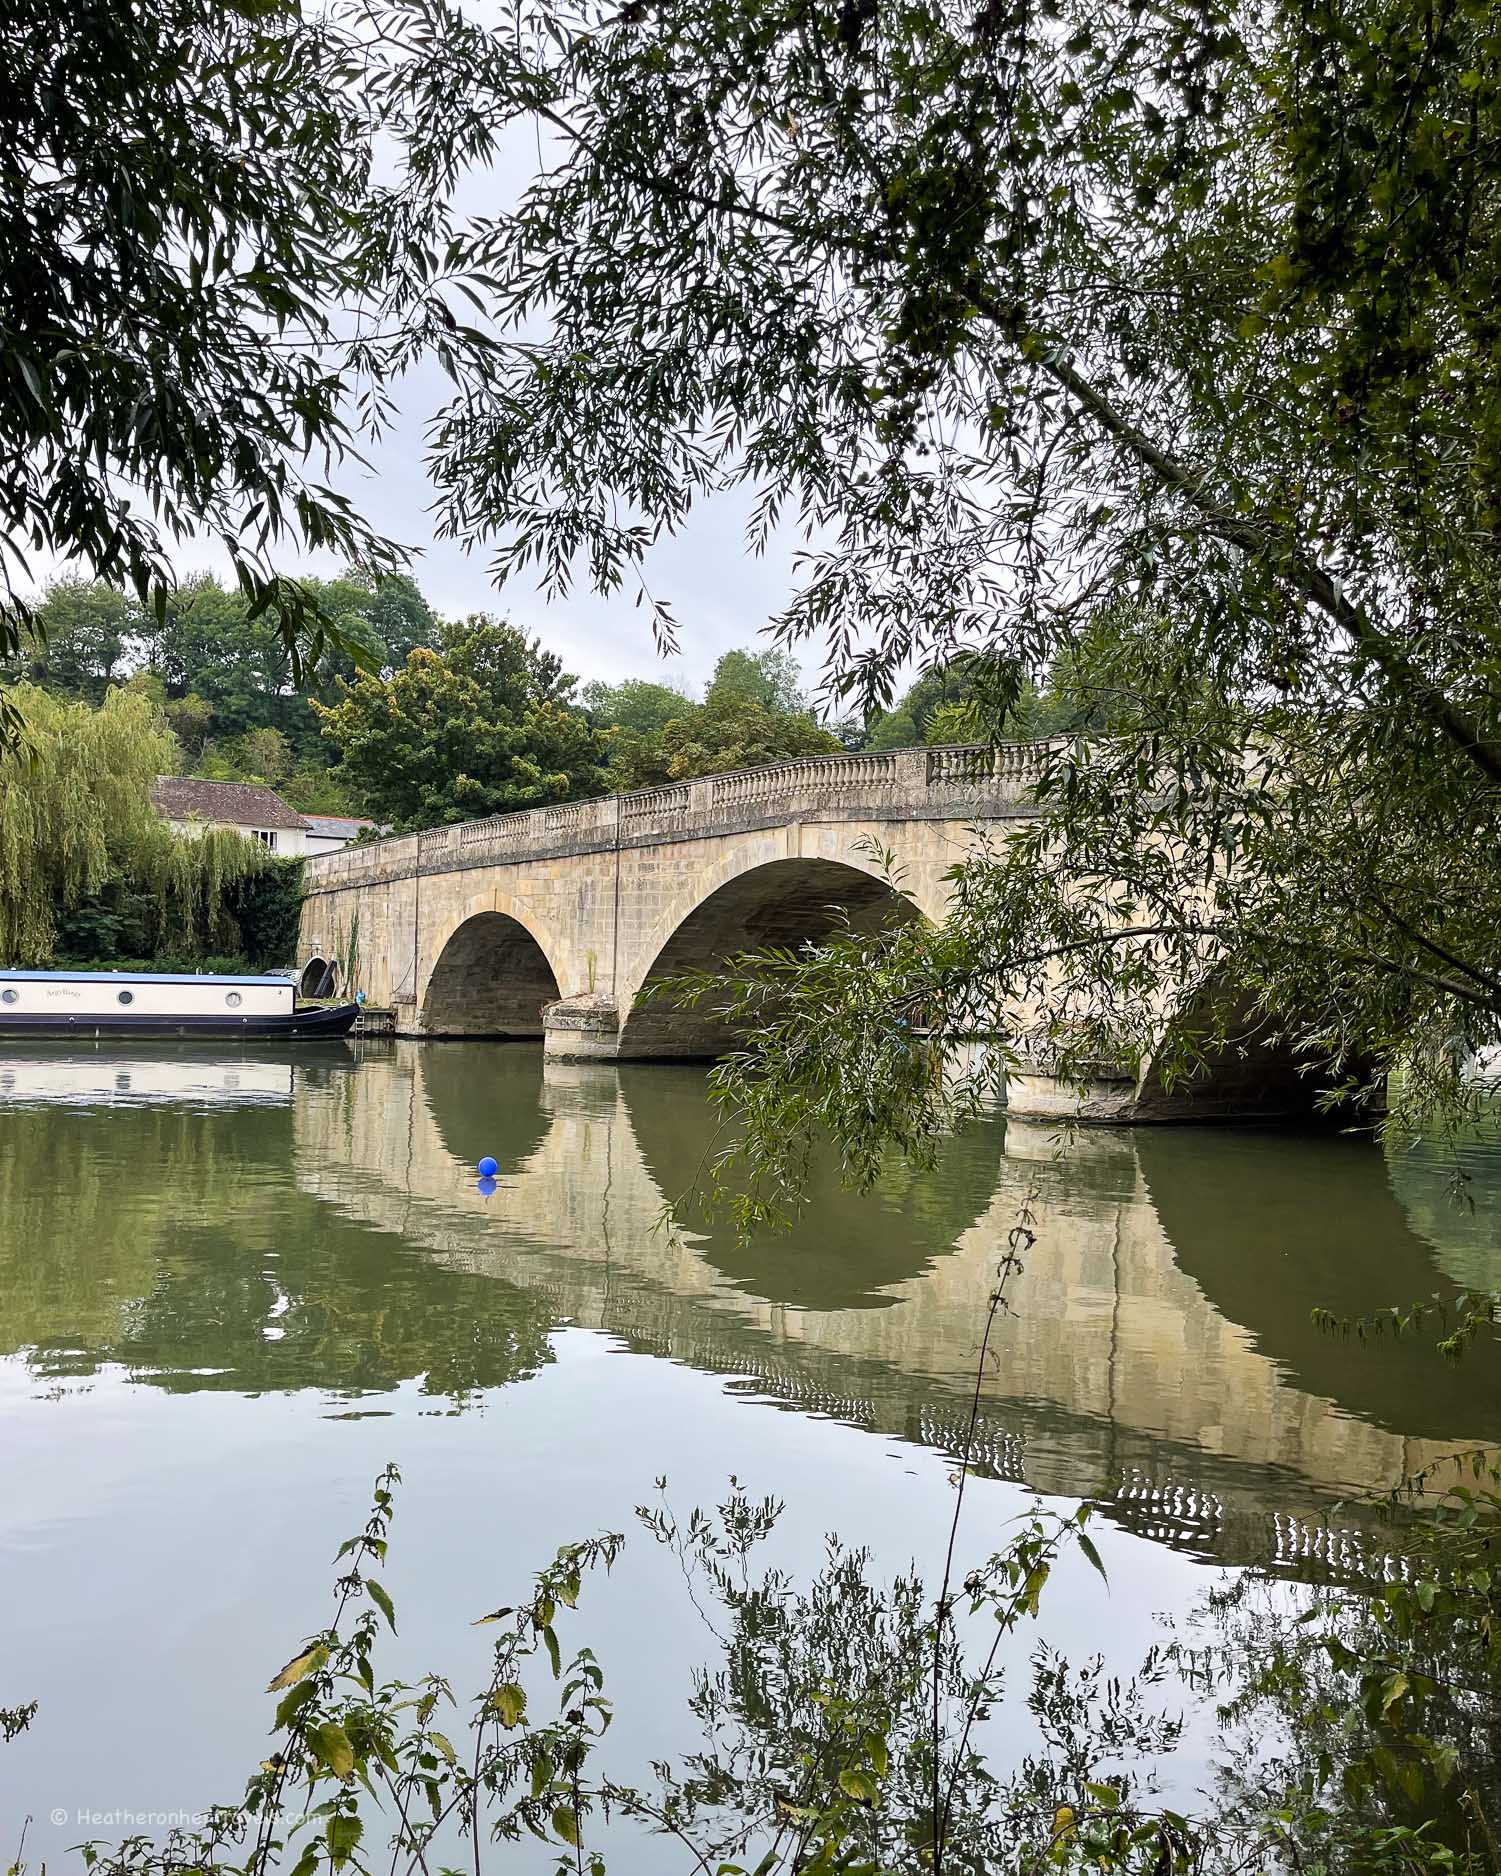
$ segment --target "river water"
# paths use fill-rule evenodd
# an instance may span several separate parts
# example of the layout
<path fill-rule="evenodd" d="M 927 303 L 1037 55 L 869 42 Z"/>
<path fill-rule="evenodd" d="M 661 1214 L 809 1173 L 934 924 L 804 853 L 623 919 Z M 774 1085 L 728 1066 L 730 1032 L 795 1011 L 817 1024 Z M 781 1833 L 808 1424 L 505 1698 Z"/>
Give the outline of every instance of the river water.
<path fill-rule="evenodd" d="M 0 1751 L 0 1856 L 29 1813 L 28 1856 L 59 1869 L 80 1837 L 119 1837 L 234 1796 L 265 1749 L 265 1680 L 326 1615 L 333 1549 L 360 1524 L 373 1477 L 388 1460 L 403 1471 L 388 1579 L 401 1626 L 385 1667 L 478 1684 L 485 1646 L 471 1619 L 519 1593 L 559 1542 L 612 1527 L 632 1534 L 609 1585 L 589 1586 L 564 1642 L 593 1645 L 622 1712 L 610 1746 L 627 1775 L 689 1743 L 682 1698 L 713 1642 L 688 1612 L 676 1563 L 636 1526 L 660 1475 L 679 1512 L 723 1498 L 729 1477 L 787 1501 L 769 1555 L 810 1568 L 829 1530 L 871 1547 L 878 1569 L 936 1568 L 997 1260 L 1023 1209 L 1037 1232 L 981 1380 L 975 1481 L 961 1549 L 982 1557 L 1033 1498 L 1095 1505 L 1109 1596 L 1078 1558 L 1062 1569 L 1042 1625 L 1057 1645 L 1129 1666 L 1167 1618 L 1183 1619 L 1227 1570 L 1368 1565 L 1383 1540 L 1361 1503 L 1451 1449 L 1501 1437 L 1491 1363 L 1444 1364 L 1423 1337 L 1372 1349 L 1314 1327 L 1314 1305 L 1348 1314 L 1500 1284 L 1501 1157 L 1474 1151 L 1464 1206 L 1436 1155 L 1233 1129 L 1089 1133 L 1069 1143 L 1004 1116 L 965 1130 L 929 1177 L 894 1163 L 875 1194 L 855 1199 L 825 1172 L 792 1231 L 749 1244 L 685 1207 L 678 1232 L 661 1228 L 663 1205 L 692 1193 L 716 1134 L 698 1068 L 548 1066 L 526 1045 L 405 1045 L 234 1055 L 123 1051 L 0 1057 L 0 1705 L 41 1700 L 31 1731 Z M 1174 1781 L 1188 1790 L 1210 1773 L 1209 1735 L 1191 1727 Z M 487 1152 L 501 1163 L 493 1192 L 479 1189 L 474 1165 Z"/>

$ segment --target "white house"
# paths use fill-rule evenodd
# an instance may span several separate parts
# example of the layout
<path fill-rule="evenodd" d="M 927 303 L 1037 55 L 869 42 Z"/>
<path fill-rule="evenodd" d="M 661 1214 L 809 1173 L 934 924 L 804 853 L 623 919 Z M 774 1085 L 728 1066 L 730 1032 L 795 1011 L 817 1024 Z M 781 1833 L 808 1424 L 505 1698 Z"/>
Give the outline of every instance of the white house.
<path fill-rule="evenodd" d="M 303 817 L 307 825 L 305 852 L 310 855 L 338 850 L 350 844 L 367 830 L 378 830 L 376 822 L 365 818 L 310 814 Z"/>
<path fill-rule="evenodd" d="M 151 792 L 154 805 L 175 832 L 195 837 L 211 827 L 229 829 L 256 840 L 280 856 L 298 856 L 328 847 L 313 848 L 309 840 L 309 820 L 288 806 L 270 787 L 256 784 L 209 781 L 196 778 L 159 776 Z"/>

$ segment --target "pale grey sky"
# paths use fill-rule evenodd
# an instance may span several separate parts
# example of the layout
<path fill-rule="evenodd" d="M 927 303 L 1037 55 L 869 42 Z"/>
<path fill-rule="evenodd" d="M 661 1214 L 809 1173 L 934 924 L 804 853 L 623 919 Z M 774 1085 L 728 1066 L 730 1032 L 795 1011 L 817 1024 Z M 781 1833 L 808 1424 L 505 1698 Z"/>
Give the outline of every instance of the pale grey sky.
<path fill-rule="evenodd" d="M 443 402 L 448 381 L 436 366 L 424 366 L 395 387 L 400 418 L 376 445 L 363 445 L 368 468 L 350 462 L 331 478 L 379 532 L 415 551 L 411 572 L 434 608 L 448 617 L 486 610 L 504 615 L 542 638 L 582 680 L 648 677 L 700 691 L 720 653 L 735 646 L 765 646 L 758 634 L 792 589 L 795 539 L 789 531 L 761 558 L 747 552 L 741 524 L 750 502 L 723 497 L 698 512 L 678 539 L 661 541 L 648 559 L 647 576 L 654 593 L 670 602 L 679 627 L 680 655 L 664 661 L 654 643 L 649 612 L 628 591 L 605 598 L 579 582 L 565 600 L 551 599 L 518 575 L 499 590 L 491 578 L 485 552 L 467 553 L 452 541 L 438 541 L 423 448 L 425 424 Z M 184 545 L 173 557 L 180 576 L 207 569 L 228 577 L 230 560 L 212 541 Z M 289 549 L 277 557 L 279 571 L 326 575 L 337 571 L 338 561 L 328 553 L 296 553 Z M 33 575 L 43 585 L 71 563 L 32 559 Z M 819 647 L 809 646 L 801 659 L 811 692 L 816 686 Z"/>
<path fill-rule="evenodd" d="M 500 590 L 492 583 L 485 552 L 467 553 L 453 542 L 435 540 L 431 490 L 422 457 L 423 422 L 442 400 L 446 381 L 436 367 L 420 371 L 398 388 L 404 418 L 370 456 L 371 471 L 347 471 L 343 483 L 368 520 L 383 533 L 422 550 L 412 572 L 430 601 L 444 614 L 497 610 L 536 633 L 584 679 L 642 676 L 699 687 L 724 649 L 759 643 L 756 635 L 791 592 L 796 539 L 786 533 L 764 557 L 751 556 L 745 545 L 742 522 L 750 503 L 722 497 L 695 515 L 682 536 L 659 543 L 647 561 L 647 578 L 654 593 L 670 602 L 680 629 L 681 656 L 664 662 L 655 649 L 649 613 L 629 591 L 603 598 L 579 582 L 565 600 L 550 599 L 516 575 Z M 811 681 L 816 677 L 816 646 L 802 661 Z"/>
<path fill-rule="evenodd" d="M 764 558 L 746 550 L 742 524 L 751 501 L 724 498 L 699 511 L 678 539 L 660 542 L 650 555 L 645 573 L 655 595 L 669 602 L 679 626 L 680 656 L 664 661 L 655 650 L 649 610 L 637 606 L 632 591 L 602 598 L 581 581 L 565 600 L 550 599 L 518 575 L 500 592 L 489 575 L 487 553 L 472 553 L 435 538 L 431 488 L 424 463 L 424 427 L 449 396 L 450 383 L 436 363 L 427 363 L 393 387 L 400 418 L 378 444 L 361 446 L 370 467 L 348 464 L 331 478 L 379 532 L 416 551 L 411 572 L 434 607 L 449 617 L 480 611 L 498 612 L 540 636 L 582 680 L 645 676 L 700 690 L 721 652 L 736 646 L 762 647 L 769 642 L 758 636 L 770 616 L 784 605 L 792 587 L 796 534 L 787 529 Z M 521 194 L 544 156 L 531 125 L 517 125 L 504 140 L 495 162 L 461 180 L 454 205 L 458 215 L 482 214 Z M 204 568 L 227 576 L 229 559 L 207 540 L 173 555 L 180 576 Z M 286 552 L 276 557 L 279 571 L 325 575 L 338 570 L 331 555 Z M 821 647 L 810 644 L 800 657 L 811 693 L 816 690 Z M 63 562 L 33 562 L 32 573 L 40 584 L 63 570 Z M 484 15 L 483 0 L 470 0 L 471 11 Z"/>

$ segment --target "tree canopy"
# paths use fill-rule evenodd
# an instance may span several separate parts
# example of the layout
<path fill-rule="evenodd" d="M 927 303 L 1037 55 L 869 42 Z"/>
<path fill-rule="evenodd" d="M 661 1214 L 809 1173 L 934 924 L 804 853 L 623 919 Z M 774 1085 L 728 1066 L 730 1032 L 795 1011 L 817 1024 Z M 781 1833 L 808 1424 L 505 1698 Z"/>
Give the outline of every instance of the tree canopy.
<path fill-rule="evenodd" d="M 416 170 L 442 179 L 459 121 L 472 151 L 536 121 L 546 153 L 518 202 L 478 218 L 463 255 L 491 279 L 495 315 L 528 340 L 482 359 L 436 435 L 436 476 L 453 533 L 565 588 L 577 568 L 606 590 L 644 580 L 652 548 L 718 491 L 749 494 L 752 548 L 789 520 L 807 536 L 781 633 L 823 637 L 833 685 L 883 708 L 904 663 L 979 659 L 992 729 L 1069 658 L 1083 717 L 1111 728 L 1060 751 L 1043 783 L 1045 822 L 965 872 L 946 949 L 909 944 L 881 1011 L 868 1016 L 872 960 L 815 982 L 760 1061 L 804 1090 L 896 1086 L 878 1048 L 907 996 L 1066 1070 L 1104 1052 L 1135 1062 L 1164 1041 L 1148 1016 L 1220 986 L 1219 1008 L 1260 1011 L 1336 1079 L 1401 1066 L 1408 1100 L 1454 1091 L 1453 1066 L 1468 1045 L 1501 1035 L 1501 710 L 1501 467 L 1495 279 L 1501 176 L 1501 36 L 1483 0 L 1275 0 L 1206 9 L 1193 0 L 1030 5 L 933 0 L 893 9 L 828 0 L 724 0 L 631 7 L 511 0 L 494 31 L 463 17 L 391 54 Z M 1185 1043 L 1184 1069 L 1227 1040 L 1213 1020 Z M 1049 1014 L 1019 1034 L 1018 997 Z"/>
<path fill-rule="evenodd" d="M 342 773 L 371 813 L 401 832 L 601 794 L 607 790 L 604 740 L 574 700 L 575 679 L 564 672 L 560 660 L 514 626 L 479 615 L 441 627 L 437 648 L 417 647 L 389 680 L 365 672 L 343 686 L 338 704 L 313 703 L 326 735 L 339 751 Z"/>
<path fill-rule="evenodd" d="M 724 653 L 717 662 L 702 705 L 680 698 L 676 710 L 663 721 L 640 729 L 622 722 L 610 740 L 610 774 L 613 787 L 628 790 L 804 757 L 840 752 L 845 746 L 837 735 L 817 725 L 802 692 L 796 660 L 774 649 L 757 653 L 739 649 Z"/>
<path fill-rule="evenodd" d="M 146 949 L 163 942 L 190 952 L 215 943 L 232 952 L 241 940 L 231 903 L 237 889 L 273 864 L 263 848 L 237 834 L 211 829 L 195 840 L 176 837 L 156 812 L 149 794 L 155 778 L 175 765 L 173 738 L 149 699 L 138 692 L 112 689 L 97 709 L 25 686 L 17 687 L 28 730 L 28 749 L 0 751 L 0 958 L 10 965 L 44 965 L 52 956 L 60 919 L 109 891 L 131 895 L 139 941 Z"/>
<path fill-rule="evenodd" d="M 122 587 L 67 575 L 48 584 L 36 613 L 46 636 L 32 641 L 19 671 L 30 681 L 64 698 L 99 703 L 112 683 L 128 685 L 149 697 L 177 738 L 179 763 L 209 779 L 265 781 L 282 789 L 291 804 L 307 811 L 350 812 L 355 804 L 331 774 L 332 753 L 309 706 L 307 692 L 332 698 L 339 675 L 352 676 L 356 668 L 350 657 L 328 655 L 300 683 L 281 630 L 239 590 L 206 573 L 178 577 L 159 610 L 144 606 Z M 404 574 L 375 575 L 351 568 L 330 579 L 303 579 L 305 593 L 334 623 L 345 642 L 364 646 L 375 669 L 389 670 L 404 662 L 411 648 L 436 642 L 437 619 L 415 582 Z"/>
<path fill-rule="evenodd" d="M 188 535 L 209 536 L 227 553 L 252 614 L 280 636 L 295 676 L 339 627 L 306 584 L 278 572 L 276 557 L 288 544 L 333 550 L 376 573 L 394 570 L 401 551 L 360 520 L 331 473 L 389 412 L 387 381 L 426 346 L 441 364 L 481 338 L 460 332 L 445 301 L 456 271 L 438 263 L 444 210 L 432 191 L 378 180 L 371 159 L 380 125 L 367 36 L 352 17 L 304 9 L 291 0 L 151 0 L 58 8 L 21 0 L 0 19 L 0 208 L 7 233 L 0 325 L 7 391 L 0 403 L 0 535 L 0 664 L 12 662 L 35 623 L 29 555 L 74 560 L 159 613 L 173 585 L 169 554 Z M 0 691 L 0 733 L 14 734 L 14 715 Z"/>
<path fill-rule="evenodd" d="M 595 720 L 603 727 L 627 730 L 638 735 L 650 735 L 660 731 L 674 718 L 689 712 L 695 707 L 693 700 L 684 692 L 668 685 L 648 680 L 630 679 L 612 685 L 598 679 L 586 684 L 581 694 L 583 703 Z"/>

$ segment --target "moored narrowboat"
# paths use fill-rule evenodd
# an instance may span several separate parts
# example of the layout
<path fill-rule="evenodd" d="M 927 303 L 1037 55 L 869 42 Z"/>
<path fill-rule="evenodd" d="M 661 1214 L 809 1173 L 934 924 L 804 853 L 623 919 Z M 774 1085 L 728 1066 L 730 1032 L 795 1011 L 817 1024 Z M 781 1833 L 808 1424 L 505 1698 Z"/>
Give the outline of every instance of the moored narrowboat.
<path fill-rule="evenodd" d="M 293 1040 L 324 1039 L 348 1034 L 360 1014 L 358 1001 L 332 1006 L 299 1004 L 296 984 L 286 977 L 201 975 L 154 973 L 0 970 L 0 1042 L 43 1038 L 170 1037 L 185 1039 Z"/>

